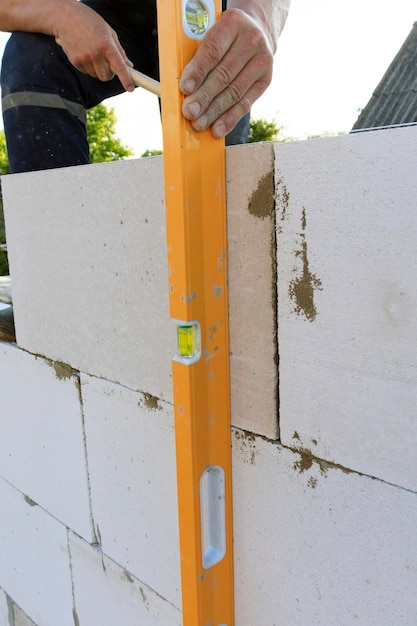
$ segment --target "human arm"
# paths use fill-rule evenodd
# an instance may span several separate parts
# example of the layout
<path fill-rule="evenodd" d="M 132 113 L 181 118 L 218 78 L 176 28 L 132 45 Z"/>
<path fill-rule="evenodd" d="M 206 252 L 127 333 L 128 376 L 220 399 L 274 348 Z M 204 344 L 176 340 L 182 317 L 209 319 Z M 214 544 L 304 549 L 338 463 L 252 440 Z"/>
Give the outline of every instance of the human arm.
<path fill-rule="evenodd" d="M 211 125 L 214 137 L 222 137 L 229 133 L 243 116 L 250 111 L 252 105 L 268 87 L 272 78 L 273 57 L 277 47 L 278 38 L 284 26 L 291 0 L 229 0 L 228 9 L 221 18 L 208 32 L 190 63 L 185 67 L 180 80 L 180 88 L 185 97 L 183 104 L 183 114 L 190 120 L 195 130 L 203 130 Z"/>
<path fill-rule="evenodd" d="M 6 2 L 0 2 L 0 30 L 12 32 L 17 31 L 36 32 L 56 37 L 72 64 L 81 71 L 101 80 L 110 80 L 116 73 L 125 89 L 132 91 L 134 86 L 127 66 L 132 66 L 121 45 L 115 32 L 98 13 L 76 0 L 10 0 Z"/>

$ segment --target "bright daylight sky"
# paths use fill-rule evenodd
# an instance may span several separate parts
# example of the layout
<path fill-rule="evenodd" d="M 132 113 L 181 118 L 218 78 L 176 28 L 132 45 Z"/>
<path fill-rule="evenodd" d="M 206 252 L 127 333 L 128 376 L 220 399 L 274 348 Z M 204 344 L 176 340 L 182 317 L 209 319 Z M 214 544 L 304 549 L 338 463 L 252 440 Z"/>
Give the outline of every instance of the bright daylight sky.
<path fill-rule="evenodd" d="M 342 2 L 338 0 L 292 0 L 291 11 L 276 54 L 274 80 L 269 89 L 255 105 L 252 112 L 255 117 L 263 117 L 285 126 L 285 134 L 299 138 L 326 132 L 348 132 L 356 119 L 358 109 L 365 106 L 378 82 L 411 30 L 417 15 L 417 0 L 353 0 Z M 108 100 L 107 104 L 115 108 L 117 119 L 117 133 L 124 143 L 132 147 L 137 157 L 147 149 L 162 148 L 159 114 L 156 97 L 139 89 L 133 94 L 127 94 Z M 0 35 L 0 52 L 8 35 Z"/>

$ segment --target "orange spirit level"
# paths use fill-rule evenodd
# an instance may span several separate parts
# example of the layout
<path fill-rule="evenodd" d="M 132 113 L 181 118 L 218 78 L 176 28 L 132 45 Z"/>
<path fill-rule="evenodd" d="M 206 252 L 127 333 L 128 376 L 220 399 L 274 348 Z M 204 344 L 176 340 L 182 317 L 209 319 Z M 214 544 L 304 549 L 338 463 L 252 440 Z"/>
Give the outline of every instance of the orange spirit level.
<path fill-rule="evenodd" d="M 227 249 L 225 183 L 225 141 L 213 138 L 210 130 L 197 133 L 181 113 L 182 96 L 179 90 L 179 79 L 183 68 L 192 57 L 205 33 L 220 15 L 220 3 L 216 0 L 157 0 L 164 156 L 170 311 L 177 328 L 178 350 L 173 361 L 174 411 L 175 417 L 183 613 L 183 626 L 234 626 L 233 591 L 232 500 L 227 273 Z"/>

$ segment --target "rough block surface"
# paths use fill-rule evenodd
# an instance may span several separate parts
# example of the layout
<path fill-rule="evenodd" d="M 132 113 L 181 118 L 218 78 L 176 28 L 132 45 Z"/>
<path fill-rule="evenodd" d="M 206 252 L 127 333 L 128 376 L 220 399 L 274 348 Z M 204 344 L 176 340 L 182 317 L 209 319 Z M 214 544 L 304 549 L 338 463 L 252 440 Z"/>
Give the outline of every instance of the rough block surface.
<path fill-rule="evenodd" d="M 132 391 L 113 383 L 82 375 L 82 392 L 86 427 L 93 510 L 97 536 L 104 553 L 123 566 L 131 573 L 176 606 L 181 606 L 180 586 L 175 453 L 172 407 L 152 396 Z"/>
<path fill-rule="evenodd" d="M 276 259 L 273 148 L 271 144 L 255 144 L 251 146 L 236 146 L 227 151 L 227 202 L 230 298 L 231 400 L 232 423 L 240 428 L 247 429 L 273 439 L 278 438 L 278 417 L 277 398 L 278 394 L 276 316 Z"/>
<path fill-rule="evenodd" d="M 412 490 L 417 490 L 417 422 L 415 418 L 417 402 L 417 352 L 415 348 L 417 333 L 417 266 L 416 155 L 417 127 L 377 131 L 342 137 L 276 146 L 277 215 L 280 382 L 280 421 L 282 442 L 307 449 L 317 456 Z"/>
<path fill-rule="evenodd" d="M 80 626 L 113 626 L 117 625 L 130 626 L 181 626 L 182 622 L 180 610 L 164 600 L 156 593 L 142 582 L 133 577 L 131 573 L 119 566 L 101 552 L 71 533 L 70 538 L 70 545 L 72 569 L 74 584 L 75 613 Z"/>
<path fill-rule="evenodd" d="M 236 617 L 237 626 L 325 625 L 362 626 L 376 625 L 381 626 L 414 626 L 417 622 L 417 544 L 415 538 L 415 521 L 417 513 L 417 494 L 317 461 L 306 453 L 298 454 L 260 438 L 246 435 L 238 431 L 234 435 L 234 526 Z"/>
<path fill-rule="evenodd" d="M 38 626 L 74 626 L 72 611 L 72 589 L 67 534 L 66 528 L 29 499 L 0 478 L 0 499 L 2 510 L 0 517 L 0 586 Z"/>
<path fill-rule="evenodd" d="M 16 605 L 14 605 L 13 609 L 14 617 L 14 621 L 13 626 L 35 626 L 37 625 Z"/>
<path fill-rule="evenodd" d="M 4 181 L 5 207 L 7 223 L 17 338 L 19 345 L 32 352 L 65 362 L 77 369 L 140 389 L 162 398 L 171 398 L 171 358 L 175 351 L 175 328 L 169 320 L 167 289 L 167 271 L 162 161 L 157 158 L 127 161 L 23 174 L 10 177 Z M 36 214 L 36 232 L 29 224 Z"/>
<path fill-rule="evenodd" d="M 83 424 L 78 377 L 71 369 L 61 364 L 48 361 L 41 357 L 37 357 L 20 350 L 13 344 L 0 343 L 0 392 L 1 404 L 0 425 L 1 429 L 0 444 L 0 476 L 15 486 L 33 501 L 88 540 L 92 539 L 93 528 L 91 519 Z"/>
<path fill-rule="evenodd" d="M 11 626 L 10 617 L 11 619 L 10 609 L 7 596 L 5 592 L 0 588 L 0 626 Z"/>

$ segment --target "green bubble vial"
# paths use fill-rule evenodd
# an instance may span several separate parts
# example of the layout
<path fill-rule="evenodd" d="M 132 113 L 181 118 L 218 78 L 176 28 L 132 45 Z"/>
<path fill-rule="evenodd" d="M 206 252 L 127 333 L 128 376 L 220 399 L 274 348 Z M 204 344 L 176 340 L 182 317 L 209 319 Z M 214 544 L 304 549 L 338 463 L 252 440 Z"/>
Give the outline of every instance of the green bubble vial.
<path fill-rule="evenodd" d="M 198 329 L 196 323 L 191 325 L 180 325 L 177 327 L 178 349 L 178 357 L 186 359 L 194 359 L 199 353 L 200 348 L 199 343 Z"/>
<path fill-rule="evenodd" d="M 185 14 L 186 21 L 193 35 L 202 35 L 208 30 L 209 24 L 209 12 L 203 2 L 199 0 L 190 0 L 186 3 Z"/>

